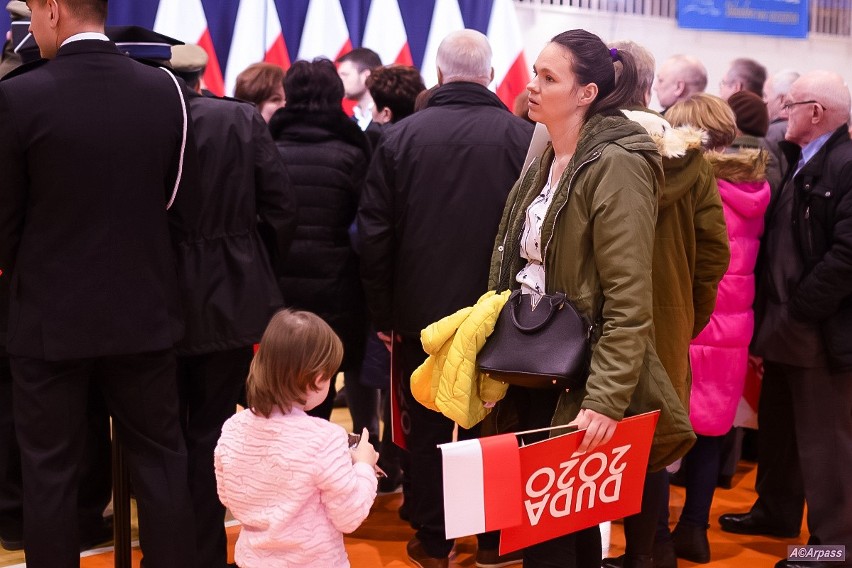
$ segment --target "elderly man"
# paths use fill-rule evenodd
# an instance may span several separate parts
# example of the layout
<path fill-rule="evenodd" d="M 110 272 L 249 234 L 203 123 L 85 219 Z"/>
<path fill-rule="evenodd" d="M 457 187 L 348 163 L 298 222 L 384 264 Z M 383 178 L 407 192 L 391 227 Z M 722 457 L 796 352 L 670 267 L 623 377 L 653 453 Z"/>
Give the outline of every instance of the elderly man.
<path fill-rule="evenodd" d="M 425 109 L 386 129 L 370 168 L 357 220 L 362 244 L 362 279 L 375 326 L 386 339 L 392 329 L 401 339 L 392 352 L 402 362 L 404 395 L 412 421 L 407 441 L 411 459 L 410 521 L 418 531 L 406 549 L 414 564 L 423 568 L 446 567 L 454 541 L 445 539 L 441 460 L 437 444 L 452 441 L 453 421 L 419 404 L 410 393 L 409 376 L 426 358 L 419 339 L 420 331 L 429 324 L 475 302 L 486 289 L 491 251 L 505 201 L 519 173 L 532 133 L 533 125 L 513 115 L 487 87 L 493 78 L 492 51 L 485 36 L 471 29 L 448 34 L 439 47 L 437 61 L 439 84 Z M 505 561 L 497 557 L 497 539 L 480 539 L 477 566 L 503 566 Z M 461 430 L 460 438 L 474 434 Z"/>
<path fill-rule="evenodd" d="M 704 65 L 697 58 L 687 55 L 674 55 L 662 64 L 657 73 L 657 80 L 654 89 L 660 104 L 663 108 L 663 112 L 676 102 L 684 99 L 695 93 L 704 91 L 707 84 L 707 71 Z"/>
<path fill-rule="evenodd" d="M 768 212 L 756 312 L 754 352 L 764 358 L 765 376 L 759 411 L 761 448 L 796 444 L 807 506 L 810 543 L 825 545 L 844 545 L 852 551 L 852 486 L 847 479 L 852 467 L 852 306 L 852 147 L 847 128 L 850 110 L 850 93 L 839 74 L 818 70 L 801 76 L 792 86 L 783 106 L 789 124 L 783 149 L 790 165 L 780 192 Z M 780 534 L 786 528 L 779 526 L 775 511 L 767 510 L 758 486 L 758 501 L 747 514 L 725 516 L 758 532 Z M 852 565 L 848 555 L 846 562 L 823 563 L 781 559 L 775 566 L 779 568 Z M 759 467 L 767 465 L 761 458 Z"/>

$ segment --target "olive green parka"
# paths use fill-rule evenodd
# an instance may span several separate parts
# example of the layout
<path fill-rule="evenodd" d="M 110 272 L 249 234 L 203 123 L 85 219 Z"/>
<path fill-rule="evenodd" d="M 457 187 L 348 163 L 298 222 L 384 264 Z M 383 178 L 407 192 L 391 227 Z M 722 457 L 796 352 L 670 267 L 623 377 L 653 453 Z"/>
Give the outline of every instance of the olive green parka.
<path fill-rule="evenodd" d="M 650 470 L 659 470 L 685 454 L 695 440 L 687 414 L 658 358 L 654 345 L 652 293 L 652 262 L 659 194 L 664 177 L 658 148 L 642 126 L 622 116 L 592 116 L 582 128 L 575 155 L 560 179 L 541 229 L 547 293 L 564 292 L 590 321 L 597 322 L 586 389 L 562 393 L 552 420 L 553 425 L 568 424 L 583 407 L 617 420 L 627 416 L 655 410 L 661 410 L 649 461 Z M 489 288 L 499 291 L 519 287 L 514 278 L 526 263 L 520 255 L 520 238 L 527 208 L 543 187 L 555 154 L 549 146 L 514 186 L 505 207 L 492 256 Z"/>

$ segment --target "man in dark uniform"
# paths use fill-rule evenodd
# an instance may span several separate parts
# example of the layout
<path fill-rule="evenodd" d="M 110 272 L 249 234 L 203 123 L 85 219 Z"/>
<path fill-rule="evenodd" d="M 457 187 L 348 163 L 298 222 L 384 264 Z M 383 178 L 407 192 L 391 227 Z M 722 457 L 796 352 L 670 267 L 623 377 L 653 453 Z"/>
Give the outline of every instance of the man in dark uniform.
<path fill-rule="evenodd" d="M 103 35 L 107 0 L 28 0 L 32 16 L 31 29 L 47 62 L 14 71 L 0 83 L 0 227 L 0 278 L 9 279 L 9 318 L 7 344 L 13 377 L 15 423 L 22 456 L 26 553 L 28 567 L 63 568 L 79 565 L 79 536 L 76 509 L 89 386 L 95 383 L 103 393 L 126 453 L 137 499 L 142 547 L 147 565 L 159 567 L 194 567 L 194 524 L 187 482 L 187 455 L 180 429 L 173 345 L 184 333 L 169 229 L 194 225 L 189 212 L 198 175 L 191 129 L 178 81 L 167 71 L 142 65 L 127 58 Z"/>
<path fill-rule="evenodd" d="M 198 565 L 207 568 L 223 568 L 227 561 L 227 539 L 224 527 L 225 509 L 219 501 L 212 456 L 224 423 L 233 413 L 245 383 L 253 353 L 252 345 L 259 341 L 272 314 L 283 305 L 276 277 L 257 228 L 260 219 L 273 258 L 280 259 L 286 253 L 297 226 L 296 194 L 284 164 L 262 117 L 252 104 L 200 95 L 200 80 L 207 61 L 206 53 L 197 45 L 172 46 L 172 67 L 191 89 L 188 99 L 202 174 L 201 195 L 196 207 L 201 212 L 195 227 L 179 245 L 178 268 L 187 327 L 185 337 L 177 347 L 181 415 L 189 456 L 190 487 L 196 519 Z"/>

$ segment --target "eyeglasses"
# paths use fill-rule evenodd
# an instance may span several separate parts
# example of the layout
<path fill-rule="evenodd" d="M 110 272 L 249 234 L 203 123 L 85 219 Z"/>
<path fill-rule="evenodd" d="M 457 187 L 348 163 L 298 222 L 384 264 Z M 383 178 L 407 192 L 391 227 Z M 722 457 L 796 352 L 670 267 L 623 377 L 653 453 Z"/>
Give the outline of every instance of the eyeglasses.
<path fill-rule="evenodd" d="M 794 106 L 808 104 L 815 104 L 821 107 L 825 111 L 825 107 L 817 101 L 813 100 L 806 100 L 808 101 L 792 102 L 788 102 L 784 103 L 781 107 L 782 111 L 789 112 Z"/>

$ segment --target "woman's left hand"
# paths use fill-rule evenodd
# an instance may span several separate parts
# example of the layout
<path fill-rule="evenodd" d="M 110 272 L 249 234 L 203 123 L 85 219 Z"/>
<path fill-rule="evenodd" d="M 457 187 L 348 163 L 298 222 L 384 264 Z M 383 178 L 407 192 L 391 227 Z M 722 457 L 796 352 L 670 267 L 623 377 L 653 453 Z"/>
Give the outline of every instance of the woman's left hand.
<path fill-rule="evenodd" d="M 581 409 L 577 417 L 569 424 L 575 426 L 579 429 L 587 429 L 580 446 L 575 453 L 582 454 L 592 451 L 599 446 L 606 443 L 611 439 L 615 432 L 618 421 L 589 409 Z"/>

